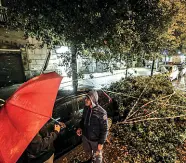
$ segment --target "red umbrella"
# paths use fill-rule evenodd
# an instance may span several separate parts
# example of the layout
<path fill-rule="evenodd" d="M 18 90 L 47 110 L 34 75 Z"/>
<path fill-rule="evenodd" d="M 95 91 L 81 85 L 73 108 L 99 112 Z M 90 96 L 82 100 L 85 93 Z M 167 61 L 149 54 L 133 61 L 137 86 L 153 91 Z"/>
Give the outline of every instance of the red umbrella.
<path fill-rule="evenodd" d="M 54 104 L 60 83 L 63 78 L 53 71 L 52 73 L 43 74 L 30 80 L 25 83 L 6 101 L 4 106 L 0 110 L 0 163 L 15 163 L 19 158 L 34 137 L 38 132 L 43 125 L 51 118 Z"/>

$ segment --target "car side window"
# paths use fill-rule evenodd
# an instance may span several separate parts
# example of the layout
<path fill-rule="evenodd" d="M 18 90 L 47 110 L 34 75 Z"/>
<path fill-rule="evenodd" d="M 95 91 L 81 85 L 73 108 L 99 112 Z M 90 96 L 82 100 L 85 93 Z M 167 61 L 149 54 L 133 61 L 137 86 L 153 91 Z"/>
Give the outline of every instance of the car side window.
<path fill-rule="evenodd" d="M 77 123 L 81 118 L 83 113 L 84 103 L 83 104 L 84 98 L 80 97 L 74 97 L 76 98 L 72 98 L 70 102 L 69 100 L 69 104 L 68 107 L 70 111 L 69 114 L 69 122 L 75 125 L 77 124 Z"/>
<path fill-rule="evenodd" d="M 60 117 L 60 121 L 64 121 L 65 122 L 69 120 L 69 113 L 70 111 L 68 107 L 68 103 L 66 103 L 68 102 L 64 103 L 61 101 L 62 102 L 58 102 L 55 106 L 53 112 L 53 118 L 57 118 Z"/>
<path fill-rule="evenodd" d="M 71 118 L 78 118 L 82 115 L 84 107 L 84 104 L 85 96 L 78 96 L 74 98 L 71 100 L 71 108 L 72 106 L 71 113 Z"/>
<path fill-rule="evenodd" d="M 78 111 L 81 116 L 83 113 L 83 112 L 85 105 L 85 97 L 87 96 L 84 95 L 79 97 L 78 98 Z"/>

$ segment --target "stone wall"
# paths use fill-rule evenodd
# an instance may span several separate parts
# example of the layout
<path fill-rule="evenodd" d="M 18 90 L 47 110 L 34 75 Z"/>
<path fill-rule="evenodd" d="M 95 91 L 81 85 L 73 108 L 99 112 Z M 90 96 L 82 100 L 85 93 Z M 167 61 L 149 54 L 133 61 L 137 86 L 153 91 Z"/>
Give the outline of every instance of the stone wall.
<path fill-rule="evenodd" d="M 54 54 L 53 55 L 52 50 L 48 49 L 46 45 L 43 46 L 45 47 L 40 48 L 41 42 L 38 41 L 33 38 L 29 38 L 29 43 L 34 46 L 31 46 L 27 47 L 25 51 L 26 54 L 21 56 L 27 56 L 27 60 L 28 66 L 29 67 L 25 68 L 25 72 L 27 79 L 28 79 L 41 73 L 41 72 L 46 61 L 47 57 L 49 53 L 50 51 L 51 53 L 51 54 L 49 62 L 47 68 L 45 72 L 47 72 L 56 71 L 58 68 L 58 62 L 56 54 Z"/>
<path fill-rule="evenodd" d="M 40 74 L 43 68 L 47 58 L 47 57 L 50 52 L 50 57 L 47 68 L 46 69 L 43 73 L 56 71 L 57 73 L 66 77 L 67 76 L 66 67 L 64 66 L 62 66 L 63 58 L 59 57 L 55 50 L 56 49 L 51 50 L 47 48 L 47 45 L 43 45 L 45 46 L 41 48 L 41 46 L 42 42 L 40 42 L 33 38 L 29 38 L 28 40 L 29 42 L 29 46 L 26 47 L 28 48 L 23 48 L 22 51 L 22 58 L 25 71 L 26 78 L 29 79 L 35 76 Z"/>
<path fill-rule="evenodd" d="M 21 53 L 22 61 L 25 73 L 26 79 L 30 79 L 30 78 L 39 74 L 40 74 L 46 60 L 47 56 L 48 55 L 50 51 L 47 47 L 45 44 L 45 46 L 41 48 L 42 42 L 30 37 L 27 40 L 24 36 L 24 32 L 22 31 L 7 30 L 6 28 L 0 27 L 0 48 L 2 52 L 4 48 L 4 51 L 11 50 L 13 49 L 19 51 L 20 49 Z M 45 72 L 57 71 L 58 72 L 59 71 L 58 66 L 58 62 L 57 55 L 51 51 L 51 55 L 48 66 Z"/>
<path fill-rule="evenodd" d="M 47 57 L 50 51 L 51 53 L 51 54 L 49 62 L 46 70 L 44 71 L 47 72 L 56 71 L 58 68 L 58 63 L 57 56 L 54 54 L 45 46 L 44 48 L 40 49 L 27 49 L 26 52 L 27 53 L 29 66 L 28 71 L 26 76 L 31 77 L 35 76 L 41 73 L 41 72 L 46 61 Z"/>

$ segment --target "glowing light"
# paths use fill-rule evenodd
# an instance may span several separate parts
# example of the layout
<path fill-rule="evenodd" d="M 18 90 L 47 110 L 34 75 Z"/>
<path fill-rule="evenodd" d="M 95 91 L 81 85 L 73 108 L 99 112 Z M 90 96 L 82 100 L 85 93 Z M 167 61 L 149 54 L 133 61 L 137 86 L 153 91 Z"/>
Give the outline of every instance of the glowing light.
<path fill-rule="evenodd" d="M 71 50 L 66 46 L 62 46 L 56 49 L 56 53 L 65 53 Z"/>

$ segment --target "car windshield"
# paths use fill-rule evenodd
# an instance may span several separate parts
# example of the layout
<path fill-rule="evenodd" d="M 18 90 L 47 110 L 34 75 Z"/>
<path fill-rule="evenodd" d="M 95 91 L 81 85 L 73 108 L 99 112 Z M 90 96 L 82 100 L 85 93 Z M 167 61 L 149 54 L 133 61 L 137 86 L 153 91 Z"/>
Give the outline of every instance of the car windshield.
<path fill-rule="evenodd" d="M 172 68 L 174 67 L 170 66 L 161 66 L 160 71 L 164 73 L 168 72 L 172 72 Z"/>

